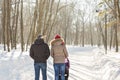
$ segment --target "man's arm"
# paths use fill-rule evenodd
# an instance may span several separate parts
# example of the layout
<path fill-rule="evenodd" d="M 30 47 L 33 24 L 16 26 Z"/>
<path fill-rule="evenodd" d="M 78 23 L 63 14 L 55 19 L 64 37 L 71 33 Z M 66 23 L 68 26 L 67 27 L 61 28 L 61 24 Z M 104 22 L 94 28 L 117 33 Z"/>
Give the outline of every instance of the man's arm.
<path fill-rule="evenodd" d="M 33 44 L 30 49 L 30 56 L 33 60 L 34 59 L 34 55 L 33 46 Z"/>
<path fill-rule="evenodd" d="M 46 48 L 45 52 L 46 56 L 46 59 L 48 59 L 50 55 L 50 50 L 48 45 L 46 43 Z"/>

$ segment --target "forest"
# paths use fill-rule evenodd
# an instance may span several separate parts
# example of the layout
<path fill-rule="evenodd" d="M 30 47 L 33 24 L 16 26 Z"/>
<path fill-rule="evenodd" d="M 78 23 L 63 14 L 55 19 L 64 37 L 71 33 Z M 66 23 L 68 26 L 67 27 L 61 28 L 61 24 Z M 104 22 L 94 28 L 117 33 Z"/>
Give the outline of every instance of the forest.
<path fill-rule="evenodd" d="M 17 49 L 17 45 L 20 44 L 21 46 L 21 51 L 25 51 L 29 48 L 27 47 L 32 44 L 38 35 L 42 35 L 46 36 L 44 40 L 49 44 L 51 40 L 52 39 L 53 39 L 55 34 L 60 34 L 64 39 L 66 44 L 69 45 L 78 45 L 83 47 L 87 45 L 96 46 L 103 46 L 105 50 L 109 49 L 114 48 L 116 52 L 118 52 L 120 43 L 120 37 L 118 37 L 120 34 L 120 1 L 118 0 L 83 0 L 85 1 L 79 0 L 0 0 L 0 44 L 4 44 L 4 50 L 9 52 L 13 49 Z"/>

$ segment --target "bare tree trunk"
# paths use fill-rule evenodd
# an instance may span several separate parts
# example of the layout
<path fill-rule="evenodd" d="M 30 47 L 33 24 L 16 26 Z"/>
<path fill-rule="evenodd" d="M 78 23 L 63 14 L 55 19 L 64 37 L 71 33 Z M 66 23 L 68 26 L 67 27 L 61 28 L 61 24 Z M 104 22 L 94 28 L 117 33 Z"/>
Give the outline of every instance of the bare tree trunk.
<path fill-rule="evenodd" d="M 103 30 L 101 26 L 101 22 L 99 22 L 99 30 L 102 37 L 102 41 L 105 49 L 105 38 Z"/>
<path fill-rule="evenodd" d="M 115 24 L 115 42 L 116 52 L 118 52 L 118 40 L 117 33 L 118 35 L 117 30 L 117 24 Z M 118 21 L 118 17 L 117 14 L 118 16 L 118 11 L 120 10 L 116 9 L 120 6 L 117 5 L 118 3 L 117 4 L 118 0 L 114 0 L 114 4 L 115 10 L 116 11 L 115 14 L 116 21 Z"/>
<path fill-rule="evenodd" d="M 120 1 L 118 0 L 114 1 L 116 2 L 116 6 L 118 14 L 118 19 L 120 23 Z"/>
<path fill-rule="evenodd" d="M 11 36 L 10 34 L 11 44 L 11 49 L 15 48 L 14 47 L 14 43 L 15 35 L 15 26 L 16 14 L 15 16 L 17 7 L 16 4 L 17 6 L 16 1 L 16 0 L 14 1 L 14 5 L 15 5 L 12 11 L 13 16 L 12 17 L 12 24 L 10 30 L 10 32 Z"/>
<path fill-rule="evenodd" d="M 21 32 L 21 48 L 23 52 L 24 50 L 24 43 L 23 32 L 24 28 L 23 30 L 23 0 L 21 0 L 21 16 L 20 20 Z"/>
<path fill-rule="evenodd" d="M 5 18 L 6 20 L 6 4 L 5 0 L 3 1 L 3 5 L 2 16 L 3 14 L 2 18 L 2 22 L 3 34 L 3 38 L 4 50 L 6 50 L 6 41 L 5 43 L 6 39 L 5 34 L 6 30 L 5 32 L 6 24 L 5 25 L 6 21 Z"/>
<path fill-rule="evenodd" d="M 36 4 L 34 14 L 33 22 L 32 35 L 31 42 L 33 42 L 35 38 L 35 32 L 36 28 L 35 30 L 36 26 L 36 23 L 38 15 L 37 8 L 38 10 L 38 0 L 36 0 Z"/>
<path fill-rule="evenodd" d="M 101 26 L 101 22 L 98 18 L 98 25 L 97 29 L 98 35 L 98 42 L 97 40 L 98 48 L 101 44 L 101 35 L 102 33 L 100 29 L 102 28 L 100 28 Z"/>
<path fill-rule="evenodd" d="M 51 27 L 49 29 L 51 30 L 46 31 L 48 33 L 45 33 L 49 36 L 46 38 L 47 43 L 49 40 L 51 31 L 52 31 L 52 27 L 54 26 L 51 26 L 52 20 L 51 22 L 52 12 L 54 0 L 52 0 L 50 6 L 50 13 L 47 21 L 47 25 Z M 60 1 L 61 0 L 59 0 L 59 1 Z"/>
<path fill-rule="evenodd" d="M 110 46 L 109 46 L 111 50 L 113 39 L 113 27 L 111 27 L 111 31 L 110 34 L 111 32 L 110 39 Z"/>
<path fill-rule="evenodd" d="M 35 37 L 37 37 L 37 35 L 42 34 L 43 21 L 44 17 L 44 14 L 45 10 L 44 12 L 46 0 L 40 0 L 40 3 L 39 0 L 38 1 L 39 3 L 38 7 L 39 5 L 38 12 L 39 12 L 38 16 L 37 25 L 38 23 L 37 27 Z"/>
<path fill-rule="evenodd" d="M 115 24 L 115 42 L 116 52 L 118 52 L 118 43 L 117 32 L 117 24 Z"/>
<path fill-rule="evenodd" d="M 77 45 L 78 45 L 78 36 L 79 32 L 78 29 L 79 31 L 78 27 L 79 25 L 78 24 L 78 20 L 77 18 L 76 27 L 76 31 L 75 36 L 75 40 L 74 44 Z"/>
<path fill-rule="evenodd" d="M 105 12 L 105 52 L 107 55 L 107 14 Z"/>
<path fill-rule="evenodd" d="M 15 29 L 14 38 L 14 46 L 16 50 L 17 44 L 17 35 L 18 23 L 19 14 L 19 10 L 20 0 L 18 0 L 16 12 L 16 20 L 14 21 L 16 21 L 15 25 Z"/>
<path fill-rule="evenodd" d="M 30 21 L 29 25 L 30 23 L 30 28 L 27 40 L 26 47 L 26 52 L 28 48 L 28 45 L 33 42 L 29 41 L 31 40 L 32 31 L 33 23 L 32 21 L 33 17 L 31 19 L 32 14 L 31 16 L 30 7 L 31 4 L 29 2 L 29 17 Z"/>
<path fill-rule="evenodd" d="M 85 25 L 83 21 L 82 33 L 82 47 L 84 47 L 84 36 L 85 30 L 84 29 Z"/>
<path fill-rule="evenodd" d="M 91 46 L 93 46 L 93 39 L 92 30 L 91 21 L 89 25 L 90 25 L 90 38 Z"/>
<path fill-rule="evenodd" d="M 50 0 L 47 0 L 45 6 L 46 11 L 45 12 L 45 16 L 44 21 L 43 30 L 42 34 L 45 35 L 46 35 L 46 34 L 48 30 L 48 26 L 49 28 L 48 23 L 50 22 L 47 23 L 48 14 L 49 12 Z"/>
<path fill-rule="evenodd" d="M 7 32 L 6 30 L 7 34 L 7 49 L 9 53 L 10 49 L 10 14 L 11 10 L 10 5 L 11 7 L 10 2 L 12 0 L 8 0 L 6 1 L 7 5 L 6 4 L 7 8 L 7 15 L 6 19 L 7 21 L 6 25 L 7 29 L 6 28 Z"/>

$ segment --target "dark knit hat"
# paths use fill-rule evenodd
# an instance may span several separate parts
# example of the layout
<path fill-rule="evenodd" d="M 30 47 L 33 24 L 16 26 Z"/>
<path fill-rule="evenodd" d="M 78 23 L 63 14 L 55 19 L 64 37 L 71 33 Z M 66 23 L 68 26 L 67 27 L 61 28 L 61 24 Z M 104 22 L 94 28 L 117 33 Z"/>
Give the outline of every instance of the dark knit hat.
<path fill-rule="evenodd" d="M 61 38 L 61 36 L 57 34 L 56 36 L 55 34 L 55 39 L 57 39 Z"/>
<path fill-rule="evenodd" d="M 41 39 L 42 37 L 42 35 L 40 35 L 39 34 L 38 39 Z"/>

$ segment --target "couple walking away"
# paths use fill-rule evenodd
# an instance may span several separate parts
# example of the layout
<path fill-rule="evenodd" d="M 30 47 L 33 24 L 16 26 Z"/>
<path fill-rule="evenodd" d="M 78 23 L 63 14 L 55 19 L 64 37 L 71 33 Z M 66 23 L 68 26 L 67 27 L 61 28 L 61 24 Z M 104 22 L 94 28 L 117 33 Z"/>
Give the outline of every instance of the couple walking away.
<path fill-rule="evenodd" d="M 42 73 L 42 80 L 47 80 L 47 60 L 51 54 L 52 58 L 53 56 L 53 63 L 55 64 L 53 64 L 55 76 L 55 80 L 68 80 L 69 70 L 68 71 L 69 67 L 68 63 L 66 67 L 65 59 L 68 57 L 68 54 L 64 41 L 61 37 L 61 36 L 57 34 L 51 42 L 51 50 L 50 52 L 48 44 L 45 43 L 43 38 L 42 35 L 39 35 L 37 39 L 35 40 L 34 44 L 31 45 L 30 51 L 30 55 L 31 57 L 34 61 L 35 78 L 35 80 L 39 80 L 40 74 L 40 69 Z M 66 69 L 67 66 L 67 71 Z M 67 76 L 64 75 L 66 74 Z"/>

